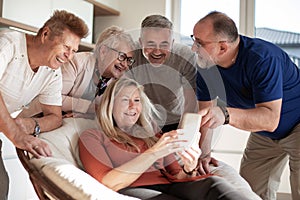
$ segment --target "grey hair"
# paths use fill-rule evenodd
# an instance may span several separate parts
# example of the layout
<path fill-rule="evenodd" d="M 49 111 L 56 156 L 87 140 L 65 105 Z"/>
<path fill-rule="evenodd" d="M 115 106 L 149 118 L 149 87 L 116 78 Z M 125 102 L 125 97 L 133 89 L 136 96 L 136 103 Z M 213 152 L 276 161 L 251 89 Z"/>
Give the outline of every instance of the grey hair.
<path fill-rule="evenodd" d="M 107 28 L 99 35 L 94 51 L 94 54 L 96 58 L 100 55 L 100 50 L 103 45 L 105 45 L 109 47 L 114 48 L 121 42 L 126 42 L 131 49 L 134 50 L 135 50 L 135 45 L 133 40 L 130 34 L 126 33 L 121 27 L 115 26 L 111 26 Z"/>
<path fill-rule="evenodd" d="M 165 16 L 159 15 L 149 15 L 143 20 L 141 24 L 141 28 L 154 28 L 152 27 L 161 28 L 166 28 L 171 30 L 173 29 L 173 25 L 171 21 L 167 18 Z"/>

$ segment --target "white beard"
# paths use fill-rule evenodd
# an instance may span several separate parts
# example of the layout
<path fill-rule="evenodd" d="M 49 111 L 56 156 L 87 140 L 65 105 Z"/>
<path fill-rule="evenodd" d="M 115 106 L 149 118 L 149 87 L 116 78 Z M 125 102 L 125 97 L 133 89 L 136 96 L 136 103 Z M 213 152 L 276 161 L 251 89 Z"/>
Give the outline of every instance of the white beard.
<path fill-rule="evenodd" d="M 197 55 L 197 59 L 196 60 L 199 68 L 204 69 L 208 69 L 216 65 L 213 61 L 208 55 L 207 57 L 209 58 L 201 57 L 197 54 L 195 55 Z"/>

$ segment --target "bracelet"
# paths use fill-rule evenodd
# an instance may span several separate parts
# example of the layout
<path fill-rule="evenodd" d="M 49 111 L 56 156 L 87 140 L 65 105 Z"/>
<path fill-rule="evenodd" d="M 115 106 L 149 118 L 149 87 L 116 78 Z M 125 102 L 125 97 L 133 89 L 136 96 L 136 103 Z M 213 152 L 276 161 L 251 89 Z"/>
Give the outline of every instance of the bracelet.
<path fill-rule="evenodd" d="M 225 118 L 224 125 L 227 124 L 229 124 L 230 117 L 228 112 L 227 108 L 223 106 L 219 106 L 219 107 L 223 113 Z"/>
<path fill-rule="evenodd" d="M 191 171 L 187 172 L 184 168 L 184 164 L 182 167 L 183 172 L 188 175 L 190 176 L 194 174 L 192 173 L 195 172 L 197 168 L 197 167 Z"/>

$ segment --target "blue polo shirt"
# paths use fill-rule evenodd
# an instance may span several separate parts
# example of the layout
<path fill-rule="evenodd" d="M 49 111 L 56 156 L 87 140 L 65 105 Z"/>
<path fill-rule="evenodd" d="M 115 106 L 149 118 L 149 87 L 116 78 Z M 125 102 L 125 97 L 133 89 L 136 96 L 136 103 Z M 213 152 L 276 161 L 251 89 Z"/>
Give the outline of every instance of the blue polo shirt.
<path fill-rule="evenodd" d="M 286 137 L 290 132 L 300 121 L 300 72 L 296 65 L 292 62 L 287 53 L 275 45 L 266 41 L 256 38 L 251 38 L 244 36 L 240 36 L 240 43 L 238 56 L 234 65 L 227 69 L 222 68 L 218 66 L 208 69 L 198 69 L 197 76 L 197 97 L 199 101 L 207 101 L 218 97 L 227 103 L 228 107 L 241 108 L 245 109 L 250 108 L 254 108 L 256 104 L 275 100 L 282 99 L 282 104 L 280 121 L 277 129 L 273 132 L 262 131 L 258 133 L 276 140 Z"/>

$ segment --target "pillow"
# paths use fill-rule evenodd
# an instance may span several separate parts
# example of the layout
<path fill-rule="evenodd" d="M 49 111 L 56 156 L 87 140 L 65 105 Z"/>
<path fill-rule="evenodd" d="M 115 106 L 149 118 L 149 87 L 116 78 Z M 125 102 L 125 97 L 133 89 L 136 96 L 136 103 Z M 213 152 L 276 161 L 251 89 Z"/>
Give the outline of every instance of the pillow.
<path fill-rule="evenodd" d="M 40 134 L 39 138 L 45 141 L 49 145 L 52 152 L 52 156 L 56 158 L 61 158 L 67 160 L 79 168 L 83 169 L 83 167 L 79 157 L 78 144 L 78 140 L 80 133 L 87 129 L 92 128 L 97 128 L 97 121 L 95 120 L 80 118 L 64 118 L 62 126 L 54 130 Z"/>
<path fill-rule="evenodd" d="M 99 183 L 98 181 L 88 174 L 76 167 L 71 163 L 63 159 L 51 157 L 44 157 L 40 159 L 32 159 L 31 162 L 43 172 L 45 176 L 46 176 L 58 186 L 65 192 L 75 199 L 86 200 L 101 200 L 99 199 L 108 200 L 106 199 L 115 200 L 133 200 L 137 198 L 135 198 L 123 195 L 116 192 Z"/>

